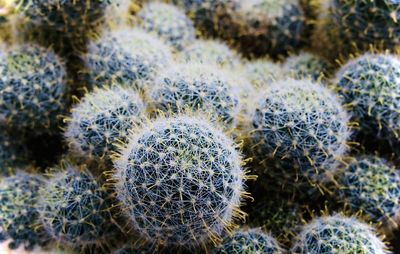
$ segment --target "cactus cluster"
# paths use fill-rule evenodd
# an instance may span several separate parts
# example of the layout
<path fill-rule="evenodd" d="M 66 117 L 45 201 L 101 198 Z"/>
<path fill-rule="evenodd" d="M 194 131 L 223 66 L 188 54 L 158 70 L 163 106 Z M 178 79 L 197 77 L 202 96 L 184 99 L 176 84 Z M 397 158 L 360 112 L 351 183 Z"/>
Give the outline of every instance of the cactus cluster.
<path fill-rule="evenodd" d="M 271 236 L 263 232 L 259 229 L 243 229 L 235 232 L 231 237 L 227 237 L 222 244 L 213 251 L 213 254 L 229 254 L 252 253 L 277 254 L 283 254 L 284 252 L 281 248 L 276 240 Z"/>
<path fill-rule="evenodd" d="M 113 222 L 107 193 L 103 189 L 98 181 L 96 180 L 85 166 L 81 167 L 71 164 L 66 164 L 65 169 L 57 168 L 52 169 L 56 172 L 44 183 L 43 187 L 39 190 L 40 198 L 38 202 L 38 209 L 44 230 L 59 244 L 75 248 L 84 248 L 90 246 L 100 246 L 110 241 L 111 236 L 116 232 Z"/>
<path fill-rule="evenodd" d="M 195 111 L 208 112 L 213 120 L 222 122 L 227 128 L 234 127 L 237 121 L 240 108 L 240 93 L 239 89 L 235 88 L 235 80 L 230 77 L 230 74 L 212 66 L 200 64 L 192 64 L 187 64 L 175 65 L 160 73 L 151 92 L 150 96 L 155 108 L 164 112 L 172 112 L 177 113 L 186 110 Z"/>
<path fill-rule="evenodd" d="M 366 0 L 329 0 L 329 6 L 333 21 L 340 33 L 340 37 L 356 45 L 357 48 L 361 49 L 368 50 L 371 45 L 385 49 L 392 49 L 398 45 L 400 41 L 400 29 L 398 25 L 398 20 L 400 16 L 400 2 L 391 0 L 374 1 Z"/>
<path fill-rule="evenodd" d="M 399 201 L 400 193 L 400 175 L 398 170 L 383 159 L 373 156 L 355 158 L 338 176 L 336 181 L 338 185 L 335 189 L 335 195 L 340 203 L 343 203 L 350 208 L 353 213 L 361 212 L 368 220 L 378 224 L 378 226 L 386 228 L 396 227 L 400 217 L 400 205 Z"/>
<path fill-rule="evenodd" d="M 400 61 L 395 55 L 371 54 L 368 53 L 350 61 L 341 68 L 336 75 L 335 83 L 340 94 L 343 98 L 344 102 L 351 111 L 353 119 L 359 123 L 361 133 L 368 135 L 376 135 L 394 142 L 400 143 L 400 78 Z"/>
<path fill-rule="evenodd" d="M 386 248 L 384 243 L 378 238 L 372 228 L 365 224 L 353 218 L 349 218 L 338 215 L 317 218 L 305 226 L 298 235 L 293 247 L 290 253 L 297 254 L 329 254 L 338 253 L 349 254 L 353 253 L 376 254 L 383 254 L 390 253 Z"/>
<path fill-rule="evenodd" d="M 350 135 L 348 124 L 348 114 L 343 108 L 339 99 L 333 92 L 324 87 L 306 80 L 301 81 L 289 79 L 274 84 L 261 98 L 254 111 L 252 122 L 253 128 L 250 133 L 250 137 L 254 152 L 258 157 L 267 161 L 271 160 L 279 169 L 265 168 L 260 168 L 276 182 L 286 185 L 291 184 L 298 188 L 308 181 L 315 182 L 323 181 L 326 174 L 334 170 L 339 160 L 346 152 L 347 148 L 346 143 Z"/>
<path fill-rule="evenodd" d="M 228 47 L 226 44 L 212 40 L 198 40 L 184 48 L 180 55 L 184 63 L 185 62 L 195 62 L 205 64 L 215 65 L 232 70 L 239 68 L 240 64 L 240 58 L 236 52 Z"/>
<path fill-rule="evenodd" d="M 91 41 L 88 46 L 88 51 L 83 57 L 87 71 L 86 86 L 90 88 L 97 87 L 105 87 L 115 85 L 131 86 L 137 90 L 142 92 L 146 90 L 153 80 L 156 73 L 169 64 L 172 58 L 171 52 L 169 48 L 156 38 L 139 30 L 131 30 L 123 29 L 108 33 L 104 33 L 102 37 L 96 40 Z M 142 50 L 135 50 L 139 48 Z"/>
<path fill-rule="evenodd" d="M 225 135 L 202 118 L 193 118 L 186 116 L 179 116 L 171 118 L 161 118 L 143 126 L 132 135 L 128 144 L 121 152 L 120 158 L 115 163 L 117 170 L 115 174 L 117 196 L 123 203 L 124 209 L 130 217 L 134 228 L 145 239 L 158 245 L 172 247 L 196 247 L 211 241 L 217 242 L 225 233 L 230 231 L 235 222 L 235 218 L 243 216 L 239 209 L 244 191 L 245 172 L 242 168 L 242 159 L 230 138 Z"/>
<path fill-rule="evenodd" d="M 291 77 L 297 79 L 304 79 L 308 78 L 314 81 L 318 81 L 327 78 L 329 75 L 330 68 L 330 64 L 323 58 L 317 55 L 310 53 L 305 52 L 298 55 L 295 55 L 287 58 L 283 66 L 287 74 Z"/>
<path fill-rule="evenodd" d="M 183 49 L 183 47 L 191 43 L 195 40 L 195 29 L 191 20 L 186 16 L 184 12 L 177 7 L 162 3 L 153 2 L 146 4 L 138 14 L 138 19 L 139 27 L 150 33 L 157 35 L 169 45 L 178 51 Z"/>
<path fill-rule="evenodd" d="M 102 158 L 109 162 L 111 155 L 117 151 L 116 144 L 126 141 L 130 129 L 140 124 L 144 116 L 145 106 L 142 100 L 139 96 L 133 89 L 115 86 L 110 88 L 97 89 L 93 92 L 85 96 L 81 102 L 72 109 L 72 116 L 68 121 L 68 125 L 65 136 L 72 149 L 78 154 L 90 158 Z"/>
<path fill-rule="evenodd" d="M 2 178 L 0 181 L 0 242 L 10 240 L 9 245 L 9 249 L 16 249 L 23 245 L 26 250 L 31 250 L 35 247 L 45 245 L 49 237 L 46 235 L 41 227 L 39 217 L 39 213 L 37 209 L 37 205 L 39 198 L 39 189 L 43 187 L 44 181 L 41 177 L 31 174 L 26 173 L 22 171 L 18 171 L 14 175 Z"/>
<path fill-rule="evenodd" d="M 59 122 L 59 116 L 64 113 L 68 103 L 68 88 L 66 82 L 66 73 L 64 65 L 60 58 L 50 50 L 31 44 L 25 44 L 13 47 L 0 57 L 0 113 L 1 117 L 0 121 L 2 125 L 6 125 L 19 130 L 34 129 L 39 132 L 48 131 L 55 128 Z"/>

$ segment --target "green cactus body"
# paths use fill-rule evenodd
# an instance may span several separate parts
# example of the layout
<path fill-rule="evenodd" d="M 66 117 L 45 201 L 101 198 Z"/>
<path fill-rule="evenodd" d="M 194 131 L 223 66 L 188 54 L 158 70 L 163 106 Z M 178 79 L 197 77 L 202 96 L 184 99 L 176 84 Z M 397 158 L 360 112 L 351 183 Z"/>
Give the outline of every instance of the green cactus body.
<path fill-rule="evenodd" d="M 116 161 L 115 166 L 117 170 L 114 176 L 117 194 L 123 205 L 124 209 L 132 221 L 133 228 L 150 243 L 171 248 L 200 248 L 210 241 L 216 243 L 232 228 L 236 219 L 243 215 L 239 208 L 243 196 L 245 173 L 241 166 L 242 160 L 231 139 L 200 117 L 177 116 L 170 118 L 160 118 L 148 124 L 144 124 L 142 128 L 134 131 L 127 146 L 121 150 L 120 158 Z"/>
<path fill-rule="evenodd" d="M 368 225 L 358 221 L 353 218 L 348 218 L 337 215 L 331 216 L 317 218 L 308 224 L 304 226 L 302 231 L 297 237 L 297 239 L 294 243 L 291 253 L 296 254 L 336 254 L 334 253 L 349 254 L 359 253 L 368 254 L 385 254 L 390 253 L 386 248 L 383 242 L 378 238 L 373 230 Z"/>

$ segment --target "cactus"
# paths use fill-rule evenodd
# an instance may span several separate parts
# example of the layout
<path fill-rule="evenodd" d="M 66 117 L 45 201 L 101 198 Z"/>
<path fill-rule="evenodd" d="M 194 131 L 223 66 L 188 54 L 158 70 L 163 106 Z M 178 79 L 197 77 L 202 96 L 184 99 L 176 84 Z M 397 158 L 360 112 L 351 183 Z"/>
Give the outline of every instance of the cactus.
<path fill-rule="evenodd" d="M 124 209 L 131 218 L 133 227 L 144 239 L 156 245 L 171 248 L 194 248 L 205 244 L 210 241 L 216 243 L 224 234 L 232 229 L 237 218 L 243 218 L 244 214 L 239 208 L 243 196 L 247 195 L 244 191 L 244 182 L 248 177 L 241 166 L 242 160 L 240 153 L 236 150 L 232 140 L 221 131 L 202 118 L 180 115 L 168 118 L 159 118 L 152 122 L 143 125 L 142 129 L 135 130 L 125 148 L 121 149 L 120 158 L 115 161 L 116 172 L 113 177 L 118 198 L 122 201 Z"/>
<path fill-rule="evenodd" d="M 25 137 L 21 137 L 20 134 L 12 133 L 4 128 L 0 127 L 0 164 L 1 174 L 8 173 L 7 170 L 11 169 L 18 166 L 23 166 L 28 163 L 29 152 L 26 144 L 25 143 Z"/>
<path fill-rule="evenodd" d="M 39 197 L 38 193 L 40 188 L 43 184 L 43 179 L 37 175 L 33 175 L 20 171 L 19 171 L 14 175 L 0 179 L 0 242 L 11 240 L 8 246 L 11 249 L 16 249 L 22 246 L 27 250 L 31 250 L 37 246 L 42 246 L 46 244 L 48 238 L 41 228 L 39 218 L 39 213 L 36 207 Z"/>
<path fill-rule="evenodd" d="M 400 39 L 400 29 L 398 25 L 398 20 L 400 16 L 400 2 L 391 0 L 374 1 L 366 0 L 330 0 L 330 10 L 333 23 L 337 26 L 336 29 L 340 31 L 340 37 L 356 45 L 357 48 L 361 50 L 368 50 L 372 44 L 373 45 L 383 49 L 392 49 L 398 46 Z"/>
<path fill-rule="evenodd" d="M 294 243 L 291 253 L 296 254 L 332 254 L 336 253 L 347 254 L 359 253 L 368 254 L 385 254 L 389 253 L 386 248 L 384 243 L 378 238 L 372 228 L 365 224 L 353 218 L 349 218 L 338 215 L 330 216 L 317 218 L 308 224 L 304 226 L 302 231 L 297 237 L 297 239 Z"/>
<path fill-rule="evenodd" d="M 308 186 L 303 184 L 310 182 L 317 184 L 324 180 L 327 174 L 335 169 L 341 157 L 345 155 L 347 148 L 346 143 L 350 135 L 348 124 L 348 114 L 343 108 L 340 101 L 336 95 L 326 88 L 306 80 L 301 81 L 289 79 L 275 83 L 261 99 L 256 108 L 252 119 L 253 129 L 250 134 L 250 138 L 253 145 L 254 154 L 261 158 L 276 164 L 278 169 L 267 168 L 266 172 L 272 182 L 290 186 L 296 188 Z"/>
<path fill-rule="evenodd" d="M 43 227 L 48 234 L 59 244 L 65 246 L 78 249 L 84 249 L 93 246 L 104 245 L 109 242 L 112 237 L 116 232 L 114 221 L 110 212 L 110 206 L 107 194 L 91 174 L 85 166 L 80 167 L 70 164 L 66 164 L 65 169 L 57 168 L 52 169 L 57 172 L 49 179 L 39 191 L 40 197 L 38 204 L 38 208 Z"/>
<path fill-rule="evenodd" d="M 337 183 L 335 195 L 340 203 L 343 203 L 349 207 L 351 211 L 355 213 L 360 212 L 365 216 L 367 220 L 376 223 L 384 229 L 390 229 L 397 226 L 400 216 L 400 206 L 399 202 L 400 192 L 400 176 L 399 171 L 383 159 L 373 156 L 365 156 L 354 159 L 337 177 Z"/>
<path fill-rule="evenodd" d="M 388 139 L 393 145 L 393 150 L 398 150 L 400 146 L 400 62 L 395 55 L 371 54 L 368 53 L 349 62 L 340 69 L 336 76 L 335 82 L 339 93 L 340 93 L 352 114 L 354 120 L 358 122 L 360 126 L 360 132 L 366 135 L 372 135 L 381 139 Z"/>
<path fill-rule="evenodd" d="M 154 103 L 155 108 L 164 112 L 171 111 L 175 113 L 188 108 L 193 111 L 199 110 L 205 112 L 209 112 L 211 116 L 212 120 L 218 120 L 224 123 L 227 128 L 235 127 L 240 109 L 239 101 L 240 91 L 234 87 L 236 85 L 231 78 L 230 74 L 212 66 L 200 64 L 182 64 L 171 67 L 160 73 L 151 92 L 150 96 Z"/>
<path fill-rule="evenodd" d="M 158 253 L 156 247 L 151 244 L 141 244 L 133 246 L 129 245 L 128 245 L 117 250 L 112 253 L 113 254 L 153 254 Z"/>
<path fill-rule="evenodd" d="M 214 254 L 239 254 L 254 253 L 277 254 L 282 254 L 284 253 L 283 249 L 279 246 L 278 242 L 271 236 L 263 232 L 259 229 L 242 229 L 235 232 L 232 237 L 227 237 L 221 245 L 211 252 Z"/>
<path fill-rule="evenodd" d="M 255 89 L 259 89 L 264 91 L 272 84 L 276 81 L 280 80 L 285 78 L 285 74 L 280 64 L 272 62 L 273 61 L 266 59 L 261 60 L 255 60 L 248 62 L 245 66 L 245 74 Z"/>
<path fill-rule="evenodd" d="M 268 54 L 273 57 L 286 54 L 290 51 L 296 51 L 303 43 L 303 36 L 306 29 L 304 14 L 298 0 L 285 0 L 281 1 L 265 0 L 250 0 L 246 1 L 238 0 L 233 0 L 233 4 L 232 10 L 226 12 L 231 16 L 229 21 L 233 24 L 228 24 L 220 28 L 225 38 L 232 41 L 240 48 L 241 52 L 247 56 L 256 56 Z"/>
<path fill-rule="evenodd" d="M 110 33 L 105 33 L 98 41 L 92 41 L 89 45 L 88 53 L 84 57 L 89 76 L 87 83 L 89 87 L 99 87 L 108 86 L 116 84 L 133 86 L 140 91 L 144 91 L 153 80 L 157 72 L 169 65 L 172 60 L 172 53 L 168 46 L 167 46 L 157 38 L 138 29 L 121 29 Z M 140 50 L 135 49 L 140 48 Z"/>
<path fill-rule="evenodd" d="M 287 58 L 283 66 L 283 67 L 288 76 L 297 79 L 302 79 L 307 78 L 316 81 L 323 80 L 329 77 L 330 65 L 326 60 L 319 56 L 311 53 L 304 52 L 297 55 L 292 56 Z"/>
<path fill-rule="evenodd" d="M 179 51 L 183 49 L 183 47 L 191 43 L 195 40 L 195 30 L 192 22 L 185 14 L 182 10 L 172 5 L 154 2 L 153 3 L 149 3 L 143 6 L 142 10 L 138 14 L 138 19 L 139 27 L 150 33 L 152 33 L 158 36 L 166 42 L 170 46 Z"/>
<path fill-rule="evenodd" d="M 234 70 L 240 67 L 240 58 L 236 52 L 232 50 L 226 45 L 224 43 L 212 40 L 198 40 L 183 49 L 180 55 L 182 62 L 198 62 L 204 64 L 208 64 L 220 66 L 222 68 L 226 68 L 230 70 Z"/>
<path fill-rule="evenodd" d="M 133 30 L 124 29 L 109 33 L 105 33 L 100 39 L 89 42 L 88 51 L 83 57 L 88 73 L 86 83 L 89 88 L 98 87 L 105 87 L 117 84 L 118 85 L 131 86 L 141 92 L 145 91 L 153 80 L 157 72 L 169 64 L 172 59 L 172 54 L 169 48 L 156 38 L 139 30 Z"/>
<path fill-rule="evenodd" d="M 70 119 L 67 119 L 68 125 L 65 136 L 71 147 L 77 154 L 96 159 L 103 158 L 109 162 L 111 154 L 117 150 L 116 143 L 126 141 L 130 129 L 134 126 L 141 123 L 145 109 L 142 99 L 132 89 L 115 86 L 108 89 L 95 89 L 95 91 L 86 95 L 81 102 L 72 109 L 72 115 Z"/>
<path fill-rule="evenodd" d="M 18 45 L 6 52 L 4 56 L 0 58 L 0 113 L 1 117 L 0 122 L 2 125 L 6 125 L 18 130 L 34 129 L 38 132 L 43 132 L 52 131 L 57 127 L 58 121 L 58 116 L 63 113 L 67 104 L 67 99 L 68 91 L 65 80 L 65 69 L 63 63 L 51 50 L 45 49 L 35 45 L 27 44 L 23 45 Z"/>

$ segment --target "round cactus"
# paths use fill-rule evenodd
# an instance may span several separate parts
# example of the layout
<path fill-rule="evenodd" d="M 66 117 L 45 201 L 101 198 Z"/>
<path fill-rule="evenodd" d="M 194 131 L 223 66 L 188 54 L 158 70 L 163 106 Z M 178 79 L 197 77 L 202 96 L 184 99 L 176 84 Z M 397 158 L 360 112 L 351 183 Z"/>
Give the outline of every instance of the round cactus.
<path fill-rule="evenodd" d="M 177 116 L 169 118 L 161 118 L 146 125 L 133 133 L 127 146 L 121 150 L 120 158 L 116 161 L 115 166 L 117 170 L 114 176 L 117 196 L 122 202 L 125 210 L 130 217 L 134 228 L 148 241 L 160 246 L 183 248 L 189 248 L 199 246 L 211 241 L 215 243 L 228 231 L 233 227 L 236 219 L 244 215 L 239 208 L 244 192 L 244 182 L 247 178 L 241 166 L 242 162 L 241 156 L 230 138 L 200 117 Z"/>
<path fill-rule="evenodd" d="M 382 49 L 392 49 L 400 43 L 400 28 L 398 25 L 398 20 L 400 16 L 400 2 L 396 0 L 384 0 L 380 1 L 360 0 L 330 0 L 330 11 L 333 16 L 333 22 L 336 24 L 342 38 L 355 44 L 359 49 L 368 50 L 371 45 L 382 47 Z"/>
<path fill-rule="evenodd" d="M 268 89 L 269 86 L 280 79 L 284 79 L 285 74 L 280 64 L 275 63 L 269 60 L 265 59 L 266 60 L 255 60 L 248 62 L 245 66 L 245 74 L 253 86 L 254 88 L 262 90 Z"/>
<path fill-rule="evenodd" d="M 378 136 L 383 139 L 388 139 L 395 144 L 394 150 L 397 150 L 400 145 L 400 60 L 396 57 L 392 55 L 383 55 L 379 54 L 375 55 L 370 54 L 366 54 L 349 62 L 340 69 L 336 76 L 336 83 L 338 91 L 343 97 L 345 102 L 349 107 L 352 113 L 354 120 L 358 122 L 362 133 L 368 135 Z"/>
<path fill-rule="evenodd" d="M 68 122 L 68 126 L 65 135 L 71 147 L 77 154 L 87 156 L 85 157 L 103 158 L 108 162 L 111 156 L 117 149 L 117 143 L 126 141 L 130 129 L 142 121 L 145 108 L 143 101 L 132 89 L 115 86 L 108 89 L 97 89 L 93 92 L 86 95 L 81 102 L 72 109 L 72 115 Z"/>
<path fill-rule="evenodd" d="M 44 185 L 39 191 L 40 197 L 38 204 L 38 208 L 43 226 L 46 232 L 59 244 L 70 247 L 77 248 L 83 248 L 93 246 L 102 245 L 109 241 L 111 236 L 116 230 L 114 226 L 110 211 L 108 196 L 99 184 L 85 167 L 80 168 L 72 165 L 67 165 L 65 169 L 55 169 L 57 172 Z"/>
<path fill-rule="evenodd" d="M 18 130 L 33 129 L 37 132 L 42 132 L 50 130 L 57 126 L 58 122 L 58 116 L 63 113 L 66 107 L 68 91 L 65 79 L 66 72 L 63 64 L 57 56 L 51 51 L 35 45 L 30 45 L 29 44 L 16 46 L 5 53 L 5 55 L 0 57 L 0 113 L 1 117 L 0 122 L 3 125 L 7 125 Z"/>
<path fill-rule="evenodd" d="M 227 237 L 221 245 L 211 252 L 214 254 L 241 254 L 252 253 L 275 254 L 282 254 L 284 253 L 283 249 L 279 246 L 278 242 L 271 236 L 263 232 L 259 229 L 249 229 L 245 230 L 243 229 L 235 232 L 232 237 Z"/>
<path fill-rule="evenodd" d="M 165 41 L 169 45 L 177 50 L 181 50 L 186 45 L 187 45 L 195 40 L 195 30 L 192 21 L 178 8 L 172 5 L 154 2 L 153 3 L 149 3 L 143 6 L 142 10 L 137 14 L 139 26 L 147 32 L 155 34 Z"/>
<path fill-rule="evenodd" d="M 399 171 L 384 160 L 380 158 L 372 156 L 355 158 L 337 177 L 337 186 L 335 194 L 339 201 L 349 207 L 353 213 L 361 212 L 370 221 L 381 224 L 385 228 L 390 228 L 397 225 L 400 217 L 400 205 L 399 201 L 400 193 L 400 176 Z"/>
<path fill-rule="evenodd" d="M 154 103 L 155 108 L 164 112 L 177 112 L 188 109 L 195 111 L 199 110 L 210 113 L 212 120 L 217 120 L 222 122 L 229 127 L 234 127 L 240 110 L 239 99 L 240 93 L 239 89 L 235 89 L 233 81 L 228 73 L 211 66 L 200 64 L 185 64 L 173 66 L 162 73 L 160 73 L 151 92 L 150 96 Z"/>
<path fill-rule="evenodd" d="M 290 253 L 297 254 L 332 254 L 337 253 L 350 254 L 354 253 L 373 254 L 385 254 L 390 252 L 386 250 L 384 243 L 380 240 L 369 226 L 360 222 L 353 218 L 347 218 L 339 215 L 330 216 L 317 218 L 305 226 L 302 231 L 298 236 Z"/>
<path fill-rule="evenodd" d="M 283 184 L 291 184 L 295 187 L 300 187 L 309 181 L 317 183 L 325 178 L 325 174 L 335 169 L 338 161 L 345 153 L 347 149 L 346 143 L 350 135 L 348 124 L 348 115 L 335 94 L 326 88 L 306 80 L 301 81 L 290 79 L 273 84 L 270 89 L 261 99 L 256 108 L 252 119 L 253 129 L 250 134 L 255 154 L 272 161 L 279 169 L 265 171 L 272 176 L 272 181 Z"/>
<path fill-rule="evenodd" d="M 89 42 L 88 51 L 83 57 L 88 73 L 86 83 L 89 88 L 98 87 L 105 87 L 117 84 L 127 86 L 131 86 L 140 91 L 144 91 L 153 80 L 158 71 L 168 65 L 172 58 L 172 54 L 169 48 L 158 39 L 142 31 L 138 30 L 124 29 L 104 34 L 100 39 Z"/>
<path fill-rule="evenodd" d="M 326 60 L 321 57 L 314 54 L 304 52 L 304 53 L 287 58 L 283 66 L 286 73 L 291 77 L 297 79 L 301 79 L 308 78 L 314 81 L 318 81 L 321 79 L 327 78 L 329 76 L 330 64 Z"/>
<path fill-rule="evenodd" d="M 198 40 L 191 44 L 187 47 L 181 52 L 180 57 L 184 62 L 195 62 L 204 64 L 209 65 L 207 64 L 215 65 L 232 70 L 239 68 L 240 64 L 240 59 L 236 52 L 232 50 L 226 45 L 224 43 L 212 40 Z"/>
<path fill-rule="evenodd" d="M 41 228 L 39 217 L 39 213 L 36 207 L 39 199 L 39 189 L 43 184 L 43 179 L 38 176 L 25 173 L 19 170 L 15 175 L 3 178 L 0 182 L 0 242 L 10 240 L 8 247 L 11 249 L 16 249 L 23 245 L 26 250 L 31 250 L 35 247 L 44 245 L 48 239 L 48 238 Z"/>
<path fill-rule="evenodd" d="M 306 27 L 304 14 L 298 0 L 284 0 L 280 1 L 262 0 L 250 0 L 246 1 L 238 0 L 233 0 L 233 8 L 230 12 L 232 24 L 222 27 L 222 32 L 225 37 L 232 40 L 240 49 L 247 56 L 268 54 L 274 57 L 285 54 L 289 51 L 293 51 L 299 48 L 302 44 L 304 32 Z"/>

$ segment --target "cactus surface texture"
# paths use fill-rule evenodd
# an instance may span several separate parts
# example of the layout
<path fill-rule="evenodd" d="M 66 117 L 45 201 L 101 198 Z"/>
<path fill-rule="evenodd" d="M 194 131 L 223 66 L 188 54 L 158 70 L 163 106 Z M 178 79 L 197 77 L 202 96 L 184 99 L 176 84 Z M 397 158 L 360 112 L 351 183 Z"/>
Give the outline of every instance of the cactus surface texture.
<path fill-rule="evenodd" d="M 291 77 L 297 79 L 303 79 L 307 78 L 316 81 L 329 77 L 330 66 L 329 62 L 317 55 L 305 52 L 298 55 L 290 56 L 292 57 L 287 58 L 283 66 L 287 74 Z"/>

